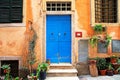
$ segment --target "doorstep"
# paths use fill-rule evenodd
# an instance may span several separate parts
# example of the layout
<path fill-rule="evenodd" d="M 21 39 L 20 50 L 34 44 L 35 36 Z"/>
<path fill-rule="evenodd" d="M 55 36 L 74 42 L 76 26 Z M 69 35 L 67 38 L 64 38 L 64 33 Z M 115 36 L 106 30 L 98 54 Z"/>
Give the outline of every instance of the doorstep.
<path fill-rule="evenodd" d="M 79 80 L 79 78 L 77 77 L 48 77 L 44 80 Z"/>

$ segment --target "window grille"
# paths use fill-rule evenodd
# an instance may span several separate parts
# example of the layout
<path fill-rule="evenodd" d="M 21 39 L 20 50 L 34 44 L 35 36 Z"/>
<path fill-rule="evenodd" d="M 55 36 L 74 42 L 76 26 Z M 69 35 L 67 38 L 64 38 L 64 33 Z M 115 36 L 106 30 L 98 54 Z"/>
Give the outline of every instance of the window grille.
<path fill-rule="evenodd" d="M 98 23 L 116 23 L 117 21 L 117 0 L 95 0 L 95 22 Z"/>
<path fill-rule="evenodd" d="M 47 11 L 70 11 L 71 9 L 71 2 L 48 2 L 46 3 L 47 5 L 46 9 L 47 7 Z"/>

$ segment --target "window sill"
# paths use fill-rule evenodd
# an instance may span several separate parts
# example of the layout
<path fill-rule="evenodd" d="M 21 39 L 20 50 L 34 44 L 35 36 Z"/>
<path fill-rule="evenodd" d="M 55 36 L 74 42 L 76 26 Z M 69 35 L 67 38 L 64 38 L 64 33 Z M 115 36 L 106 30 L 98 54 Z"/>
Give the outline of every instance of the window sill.
<path fill-rule="evenodd" d="M 3 24 L 4 23 L 0 24 L 0 27 L 25 27 L 25 23 L 5 23 Z"/>
<path fill-rule="evenodd" d="M 120 23 L 94 23 L 91 25 L 92 27 L 95 26 L 97 24 L 102 24 L 104 26 L 117 26 L 115 27 L 120 26 Z"/>

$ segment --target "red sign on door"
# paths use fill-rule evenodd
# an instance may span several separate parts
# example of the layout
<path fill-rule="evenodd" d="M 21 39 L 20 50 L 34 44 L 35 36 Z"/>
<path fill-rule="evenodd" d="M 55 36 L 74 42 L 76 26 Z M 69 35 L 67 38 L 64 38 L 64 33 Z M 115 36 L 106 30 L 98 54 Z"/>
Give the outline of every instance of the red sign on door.
<path fill-rule="evenodd" d="M 78 37 L 82 37 L 82 32 L 75 32 L 75 37 L 80 38 Z"/>

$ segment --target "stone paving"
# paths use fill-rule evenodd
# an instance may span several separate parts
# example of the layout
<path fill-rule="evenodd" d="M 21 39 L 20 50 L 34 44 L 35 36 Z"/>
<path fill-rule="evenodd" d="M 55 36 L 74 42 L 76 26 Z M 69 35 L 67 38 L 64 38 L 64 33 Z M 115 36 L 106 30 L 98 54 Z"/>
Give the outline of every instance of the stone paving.
<path fill-rule="evenodd" d="M 79 76 L 79 79 L 82 80 L 120 80 L 120 74 L 112 76 L 104 76 L 92 77 L 89 75 Z"/>

